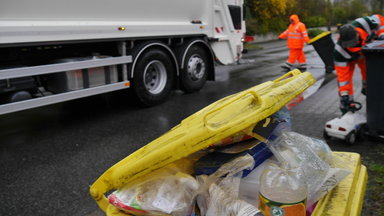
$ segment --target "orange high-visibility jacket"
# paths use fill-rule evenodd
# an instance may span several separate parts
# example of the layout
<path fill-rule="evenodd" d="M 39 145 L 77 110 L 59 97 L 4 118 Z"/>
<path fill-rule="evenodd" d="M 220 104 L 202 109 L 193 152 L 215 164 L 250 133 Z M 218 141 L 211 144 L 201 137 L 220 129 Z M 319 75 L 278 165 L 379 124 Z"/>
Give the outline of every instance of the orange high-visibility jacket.
<path fill-rule="evenodd" d="M 372 18 L 376 19 L 375 20 L 379 25 L 377 31 L 377 33 L 376 33 L 378 37 L 383 36 L 384 34 L 384 17 L 382 15 L 378 14 L 374 14 L 373 16 L 372 14 Z"/>
<path fill-rule="evenodd" d="M 294 23 L 289 25 L 288 29 L 282 33 L 280 34 L 279 38 L 283 39 L 287 38 L 287 42 L 288 48 L 293 49 L 303 48 L 304 46 L 304 42 L 307 42 L 311 39 L 309 39 L 305 24 L 301 23 L 297 15 L 294 14 L 290 16 L 290 19 L 294 20 Z"/>

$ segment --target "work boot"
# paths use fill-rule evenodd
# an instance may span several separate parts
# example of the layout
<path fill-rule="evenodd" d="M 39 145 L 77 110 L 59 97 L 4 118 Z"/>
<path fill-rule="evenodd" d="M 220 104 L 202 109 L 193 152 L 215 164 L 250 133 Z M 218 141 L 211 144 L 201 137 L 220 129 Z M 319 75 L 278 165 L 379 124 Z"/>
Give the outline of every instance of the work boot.
<path fill-rule="evenodd" d="M 362 94 L 366 96 L 366 87 L 363 87 L 361 91 Z"/>
<path fill-rule="evenodd" d="M 292 70 L 292 67 L 293 65 L 287 62 L 285 62 L 282 66 L 281 64 L 282 72 L 282 73 L 286 73 Z"/>
<path fill-rule="evenodd" d="M 361 93 L 366 96 L 366 92 L 367 86 L 366 81 L 363 81 L 362 86 L 362 88 Z"/>
<path fill-rule="evenodd" d="M 298 68 L 301 72 L 305 72 L 307 69 L 307 64 L 303 63 L 304 64 L 300 64 Z"/>
<path fill-rule="evenodd" d="M 349 96 L 350 95 L 344 95 L 340 97 L 340 111 L 342 112 L 342 116 L 343 115 L 349 111 L 350 110 L 350 106 L 351 102 Z"/>

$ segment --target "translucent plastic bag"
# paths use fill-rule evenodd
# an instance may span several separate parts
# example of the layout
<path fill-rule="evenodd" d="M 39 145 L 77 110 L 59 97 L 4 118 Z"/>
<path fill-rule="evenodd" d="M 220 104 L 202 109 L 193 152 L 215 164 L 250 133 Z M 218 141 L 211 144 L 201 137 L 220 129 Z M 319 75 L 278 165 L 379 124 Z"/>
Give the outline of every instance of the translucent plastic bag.
<path fill-rule="evenodd" d="M 349 170 L 341 168 L 334 168 L 330 166 L 330 161 L 333 161 L 329 147 L 318 147 L 326 143 L 316 143 L 313 138 L 310 138 L 294 132 L 290 132 L 284 131 L 278 138 L 267 144 L 277 159 L 282 163 L 287 163 L 293 167 L 299 166 L 303 170 L 308 186 L 308 207 L 323 197 L 327 192 L 331 190 L 344 178 L 351 172 Z M 314 152 L 318 150 L 318 154 Z"/>
<path fill-rule="evenodd" d="M 240 183 L 239 192 L 239 198 L 257 207 L 258 207 L 258 203 L 260 184 L 260 177 L 265 168 L 267 164 L 275 162 L 276 164 L 277 162 L 274 156 L 273 158 L 268 159 L 262 163 L 249 173 L 249 175 L 241 179 Z"/>
<path fill-rule="evenodd" d="M 269 161 L 266 165 L 260 178 L 260 184 L 259 201 L 258 207 L 264 215 L 275 215 L 298 216 L 306 216 L 306 202 L 308 194 L 308 189 L 302 169 L 299 167 L 292 167 L 286 163 L 280 164 Z"/>
<path fill-rule="evenodd" d="M 127 186 L 114 192 L 108 196 L 109 202 L 113 205 L 126 212 L 136 215 L 165 215 L 184 216 L 189 214 L 192 210 L 197 190 L 199 186 L 195 178 L 187 174 L 179 172 L 173 175 L 165 172 L 164 175 L 160 175 L 149 179 L 139 184 Z"/>
<path fill-rule="evenodd" d="M 311 148 L 314 153 L 316 153 L 319 158 L 328 164 L 331 164 L 333 159 L 332 152 L 329 146 L 322 140 L 302 135 L 298 133 L 294 132 L 288 132 L 288 131 L 285 133 L 289 134 L 292 141 L 301 144 L 305 143 L 310 148 Z"/>
<path fill-rule="evenodd" d="M 261 214 L 259 210 L 254 206 L 238 198 L 240 180 L 242 175 L 242 171 L 246 169 L 251 169 L 254 165 L 254 160 L 251 155 L 246 155 L 237 158 L 223 165 L 214 173 L 209 176 L 203 175 L 198 176 L 197 178 L 200 183 L 199 193 L 197 197 L 197 202 L 202 216 L 253 216 Z"/>

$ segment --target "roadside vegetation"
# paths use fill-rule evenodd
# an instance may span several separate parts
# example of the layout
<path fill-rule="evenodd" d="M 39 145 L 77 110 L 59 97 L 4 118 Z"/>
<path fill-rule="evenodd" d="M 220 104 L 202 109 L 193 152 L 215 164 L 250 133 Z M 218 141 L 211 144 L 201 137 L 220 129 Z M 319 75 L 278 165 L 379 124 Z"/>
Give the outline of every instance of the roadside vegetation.
<path fill-rule="evenodd" d="M 286 29 L 286 28 L 289 23 L 288 19 L 291 14 L 299 14 L 300 20 L 306 24 L 307 28 L 336 26 L 338 24 L 344 24 L 358 17 L 366 15 L 371 15 L 375 13 L 383 13 L 384 5 L 384 0 L 341 0 L 337 1 L 325 0 L 245 0 L 246 10 L 246 15 L 247 35 L 274 33 L 279 33 Z"/>
<path fill-rule="evenodd" d="M 384 216 L 384 205 L 383 207 L 384 199 L 384 165 L 381 160 L 373 159 L 375 158 L 365 157 L 363 163 L 367 166 L 369 175 L 368 179 L 368 183 L 366 191 L 365 202 L 364 204 L 365 212 L 371 215 L 377 215 Z M 379 155 L 384 156 L 384 152 L 380 152 Z M 384 146 L 382 149 L 384 150 Z"/>

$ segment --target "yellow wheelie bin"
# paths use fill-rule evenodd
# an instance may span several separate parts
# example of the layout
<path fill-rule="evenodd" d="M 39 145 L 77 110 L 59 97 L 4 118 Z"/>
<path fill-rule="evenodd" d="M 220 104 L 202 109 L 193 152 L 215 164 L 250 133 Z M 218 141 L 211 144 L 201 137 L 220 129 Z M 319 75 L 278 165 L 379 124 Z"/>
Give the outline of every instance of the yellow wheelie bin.
<path fill-rule="evenodd" d="M 251 132 L 258 122 L 268 117 L 283 107 L 316 81 L 309 72 L 302 73 L 298 70 L 294 70 L 273 81 L 266 82 L 239 93 L 228 96 L 211 104 L 185 119 L 169 131 L 120 161 L 102 174 L 90 187 L 90 193 L 102 210 L 108 215 L 128 215 L 109 203 L 105 194 L 115 189 L 119 189 L 128 184 L 133 184 L 143 179 L 147 175 L 161 168 L 201 150 L 206 149 L 216 143 L 235 134 L 241 133 L 258 136 Z M 350 167 L 353 172 L 349 177 L 345 179 L 325 197 L 319 202 L 313 215 L 321 215 L 325 212 L 332 212 L 328 215 L 358 215 L 361 210 L 362 200 L 364 194 L 367 176 L 365 167 L 361 165 L 359 154 L 347 153 L 334 153 L 338 157 L 350 160 Z M 332 213 L 333 208 L 338 214 Z"/>

